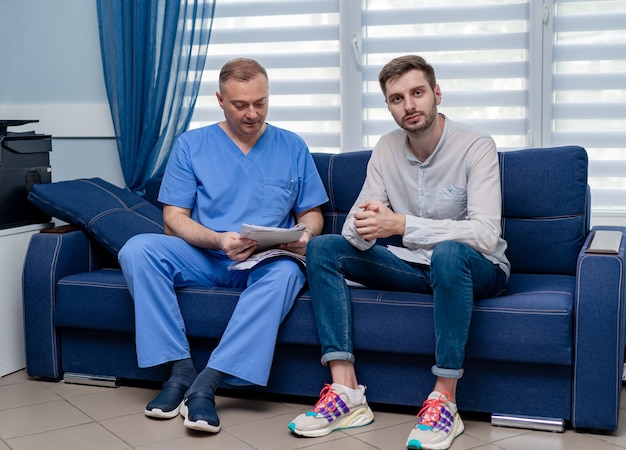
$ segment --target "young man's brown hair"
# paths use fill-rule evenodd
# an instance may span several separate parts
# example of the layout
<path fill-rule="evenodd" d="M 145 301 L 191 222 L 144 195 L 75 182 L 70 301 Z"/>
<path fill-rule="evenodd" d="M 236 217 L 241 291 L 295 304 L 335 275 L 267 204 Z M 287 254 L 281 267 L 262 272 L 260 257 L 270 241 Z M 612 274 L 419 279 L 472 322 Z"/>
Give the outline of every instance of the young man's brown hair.
<path fill-rule="evenodd" d="M 394 59 L 387 63 L 382 69 L 379 74 L 379 82 L 382 92 L 386 97 L 386 83 L 391 79 L 396 78 L 412 70 L 418 70 L 423 72 L 431 88 L 434 90 L 436 83 L 434 68 L 423 59 L 422 57 L 414 55 L 405 55 Z"/>

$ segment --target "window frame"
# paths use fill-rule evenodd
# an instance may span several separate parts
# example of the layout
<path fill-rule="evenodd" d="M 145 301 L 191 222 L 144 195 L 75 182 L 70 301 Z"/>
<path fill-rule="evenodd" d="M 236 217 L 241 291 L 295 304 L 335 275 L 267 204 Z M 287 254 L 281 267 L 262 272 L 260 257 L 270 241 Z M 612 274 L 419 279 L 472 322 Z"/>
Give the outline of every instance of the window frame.
<path fill-rule="evenodd" d="M 270 111 L 278 110 L 278 117 L 285 118 L 300 115 L 300 120 L 319 121 L 332 116 L 338 123 L 338 130 L 329 133 L 301 132 L 287 123 L 279 125 L 297 132 L 308 142 L 313 151 L 319 151 L 320 147 L 328 147 L 330 152 L 347 152 L 371 147 L 364 138 L 365 111 L 376 99 L 380 92 L 365 92 L 364 84 L 376 79 L 378 69 L 364 64 L 364 14 L 363 10 L 366 0 L 318 0 L 319 11 L 336 10 L 339 15 L 338 29 L 333 25 L 317 28 L 318 33 L 334 33 L 338 38 L 337 56 L 332 50 L 318 57 L 330 65 L 338 58 L 338 79 L 328 79 L 304 95 L 315 96 L 318 91 L 338 95 L 339 105 L 325 107 L 321 105 L 300 112 L 285 105 L 274 106 L 270 101 Z M 577 143 L 562 140 L 555 130 L 555 120 L 560 108 L 567 107 L 555 100 L 554 84 L 562 82 L 562 75 L 556 70 L 555 53 L 559 51 L 556 40 L 555 17 L 557 5 L 581 3 L 585 0 L 547 0 L 540 2 L 532 0 L 520 0 L 519 9 L 528 13 L 526 73 L 526 88 L 506 95 L 526 96 L 526 135 L 516 134 L 523 145 L 502 148 L 498 150 L 505 151 L 528 147 L 545 147 Z M 590 153 L 590 177 L 621 177 L 624 185 L 613 190 L 592 187 L 592 210 L 595 216 L 626 218 L 626 200 L 609 208 L 593 205 L 594 192 L 601 198 L 620 198 L 617 194 L 626 193 L 626 156 L 616 161 L 595 159 Z M 311 7 L 312 2 L 273 0 L 218 3 L 215 19 L 219 20 L 220 8 L 232 15 L 241 10 L 265 14 L 279 6 L 289 9 L 291 13 Z M 281 56 L 269 53 L 261 55 L 270 75 L 270 96 L 288 94 L 298 88 L 298 81 L 273 80 L 271 71 L 285 69 Z M 215 72 L 226 60 L 224 55 L 212 56 L 210 47 L 207 63 L 216 79 Z M 205 95 L 213 95 L 216 80 L 210 79 L 204 83 L 200 91 Z M 613 86 L 626 88 L 620 78 L 621 73 L 615 73 Z M 213 110 L 210 115 L 212 121 L 218 120 L 222 112 Z M 238 45 L 244 46 L 243 38 L 236 38 L 230 33 L 230 39 L 238 40 Z M 214 29 L 212 43 L 221 39 Z M 444 78 L 441 88 L 445 97 L 447 91 Z M 300 83 L 302 89 L 307 86 L 307 79 Z M 622 102 L 615 105 L 603 104 L 618 109 Z M 438 63 L 432 62 L 439 75 Z M 207 107 L 199 106 L 199 113 Z M 274 121 L 270 113 L 268 121 Z M 626 126 L 623 133 L 626 141 Z M 465 120 L 451 116 L 454 120 Z M 268 29 L 266 36 L 273 33 Z M 619 14 L 626 17 L 626 11 Z M 622 167 L 625 174 L 619 174 Z M 626 155 L 626 148 L 621 149 Z"/>

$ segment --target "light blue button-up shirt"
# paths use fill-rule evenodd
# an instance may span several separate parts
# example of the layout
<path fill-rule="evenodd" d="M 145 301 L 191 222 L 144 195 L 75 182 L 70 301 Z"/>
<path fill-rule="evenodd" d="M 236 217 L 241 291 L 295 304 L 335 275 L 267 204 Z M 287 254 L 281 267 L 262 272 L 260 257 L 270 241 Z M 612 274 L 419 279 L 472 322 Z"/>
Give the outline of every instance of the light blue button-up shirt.
<path fill-rule="evenodd" d="M 442 136 L 433 153 L 423 162 L 418 160 L 408 147 L 408 138 L 404 129 L 397 129 L 381 137 L 374 149 L 369 163 L 365 183 L 345 222 L 342 233 L 353 246 L 364 250 L 374 245 L 375 241 L 367 241 L 360 237 L 354 228 L 354 215 L 365 200 L 378 200 L 390 207 L 396 213 L 406 215 L 406 225 L 402 247 L 389 246 L 389 250 L 403 260 L 429 265 L 433 247 L 443 241 L 452 240 L 464 243 L 485 255 L 490 260 L 500 266 L 508 276 L 510 272 L 510 264 L 505 255 L 506 243 L 502 237 L 501 222 L 501 192 L 499 166 L 496 146 L 491 136 L 468 126 L 446 118 Z"/>

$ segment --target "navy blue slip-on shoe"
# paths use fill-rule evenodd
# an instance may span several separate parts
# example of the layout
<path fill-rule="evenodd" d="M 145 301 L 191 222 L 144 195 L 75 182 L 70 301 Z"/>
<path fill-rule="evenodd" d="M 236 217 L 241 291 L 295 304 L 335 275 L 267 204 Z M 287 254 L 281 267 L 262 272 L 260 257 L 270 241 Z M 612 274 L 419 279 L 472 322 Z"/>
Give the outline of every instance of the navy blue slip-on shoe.
<path fill-rule="evenodd" d="M 166 419 L 170 419 L 176 417 L 179 413 L 185 393 L 189 387 L 177 382 L 167 381 L 163 384 L 162 391 L 147 405 L 144 412 L 146 416 L 153 418 Z"/>
<path fill-rule="evenodd" d="M 191 394 L 184 400 L 180 410 L 181 414 L 185 419 L 184 426 L 188 428 L 200 431 L 215 433 L 219 432 L 221 427 L 220 422 L 215 409 L 215 398 L 213 393 L 200 391 Z"/>

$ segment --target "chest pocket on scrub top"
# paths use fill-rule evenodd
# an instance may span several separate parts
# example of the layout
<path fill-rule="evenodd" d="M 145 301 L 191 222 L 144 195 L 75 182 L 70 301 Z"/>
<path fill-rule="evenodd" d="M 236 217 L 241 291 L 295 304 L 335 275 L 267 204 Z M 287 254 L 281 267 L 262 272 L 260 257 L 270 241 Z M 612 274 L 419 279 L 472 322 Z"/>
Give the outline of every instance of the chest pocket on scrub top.
<path fill-rule="evenodd" d="M 297 180 L 290 179 L 265 178 L 263 182 L 263 216 L 267 216 L 283 218 L 290 213 L 296 197 Z"/>

